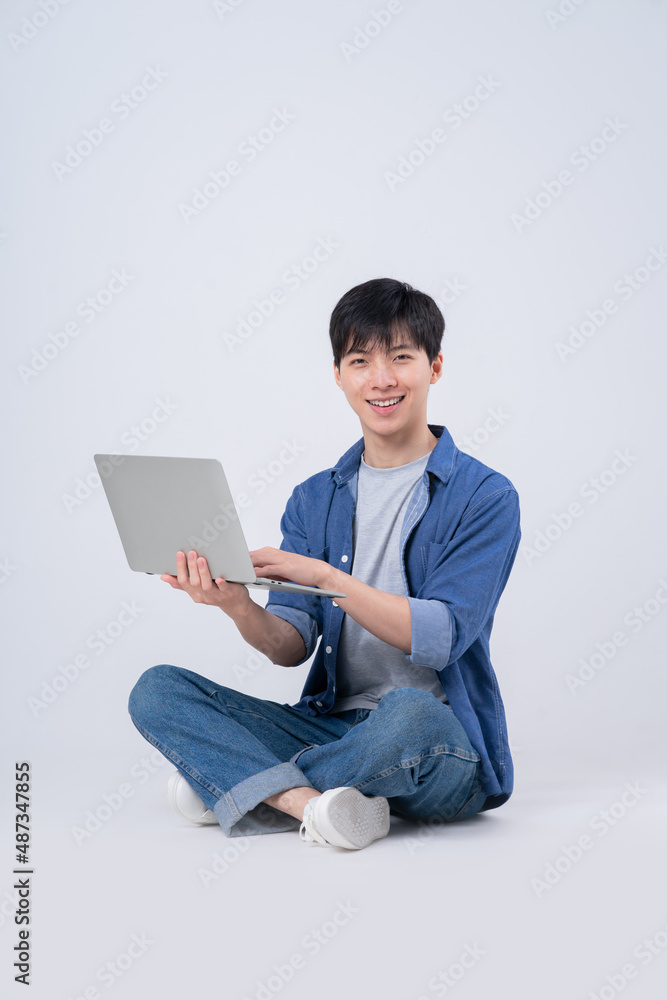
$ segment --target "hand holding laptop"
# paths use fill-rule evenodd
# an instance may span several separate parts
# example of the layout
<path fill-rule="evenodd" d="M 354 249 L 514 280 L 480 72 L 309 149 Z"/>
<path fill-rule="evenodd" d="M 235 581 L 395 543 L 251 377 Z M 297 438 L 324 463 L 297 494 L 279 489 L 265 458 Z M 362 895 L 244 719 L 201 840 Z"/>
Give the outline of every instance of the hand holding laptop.
<path fill-rule="evenodd" d="M 205 549 L 208 577 L 250 587 L 315 595 L 322 598 L 344 598 L 347 594 L 299 581 L 319 579 L 328 563 L 269 547 L 254 551 L 257 565 L 276 567 L 279 576 L 263 577 L 256 573 L 224 471 L 219 461 L 208 459 L 107 454 L 95 454 L 94 458 L 130 567 L 134 571 L 161 575 L 175 586 L 180 586 L 180 575 L 166 572 L 175 567 L 174 552 L 195 550 L 198 556 Z M 195 564 L 197 588 L 202 584 Z"/>
<path fill-rule="evenodd" d="M 212 579 L 207 560 L 193 549 L 186 553 L 181 550 L 176 555 L 177 575 L 162 574 L 160 579 L 170 584 L 173 589 L 179 589 L 189 594 L 196 603 L 218 606 L 232 617 L 247 608 L 252 601 L 246 585 L 226 581 L 222 576 Z M 260 576 L 268 575 L 275 580 L 287 580 L 307 586 L 319 587 L 330 567 L 326 562 L 271 547 L 264 547 L 249 553 L 256 573 Z"/>
<path fill-rule="evenodd" d="M 223 577 L 218 577 L 213 582 L 207 560 L 193 549 L 186 553 L 181 550 L 176 555 L 177 576 L 162 574 L 160 579 L 170 584 L 171 588 L 185 591 L 195 602 L 219 607 L 232 618 L 239 613 L 243 614 L 253 602 L 248 589 L 244 584 L 226 581 Z"/>

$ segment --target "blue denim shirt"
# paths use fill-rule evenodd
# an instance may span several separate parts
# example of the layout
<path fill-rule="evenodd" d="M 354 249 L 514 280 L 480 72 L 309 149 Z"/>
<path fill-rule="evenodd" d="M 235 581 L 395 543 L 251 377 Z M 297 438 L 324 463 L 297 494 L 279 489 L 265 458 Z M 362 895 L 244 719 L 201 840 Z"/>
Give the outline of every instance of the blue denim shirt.
<path fill-rule="evenodd" d="M 489 642 L 495 611 L 515 559 L 521 535 L 518 493 L 510 481 L 474 458 L 458 450 L 445 426 L 428 424 L 432 433 L 439 438 L 406 510 L 401 536 L 401 564 L 411 612 L 412 643 L 408 661 L 435 669 L 453 711 L 480 757 L 480 780 L 487 797 L 482 809 L 496 808 L 506 801 L 513 790 L 513 766 L 508 743 L 505 711 L 489 653 Z M 310 477 L 293 490 L 281 520 L 282 548 L 321 560 L 349 573 L 352 560 L 357 474 L 364 443 L 362 437 L 332 467 Z M 292 707 L 314 716 L 332 710 L 336 688 L 336 658 L 343 611 L 333 600 L 310 595 L 270 591 L 266 609 L 296 626 L 307 648 L 301 663 L 310 658 L 322 636 L 299 701 Z"/>

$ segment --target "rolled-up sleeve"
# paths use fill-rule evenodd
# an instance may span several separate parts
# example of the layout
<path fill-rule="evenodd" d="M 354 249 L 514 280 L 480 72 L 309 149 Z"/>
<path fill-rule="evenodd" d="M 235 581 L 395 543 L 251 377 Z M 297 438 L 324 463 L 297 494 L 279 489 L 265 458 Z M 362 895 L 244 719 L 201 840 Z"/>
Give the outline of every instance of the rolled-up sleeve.
<path fill-rule="evenodd" d="M 319 636 L 317 622 L 307 613 L 297 608 L 285 605 L 273 603 L 267 603 L 266 608 L 269 612 L 293 625 L 298 631 L 303 639 L 306 650 L 304 657 L 292 666 L 297 666 L 306 661 L 314 653 Z"/>
<path fill-rule="evenodd" d="M 411 616 L 411 652 L 408 656 L 409 663 L 440 669 L 448 659 L 452 638 L 452 627 L 451 614 L 446 604 L 439 600 L 408 597 Z"/>

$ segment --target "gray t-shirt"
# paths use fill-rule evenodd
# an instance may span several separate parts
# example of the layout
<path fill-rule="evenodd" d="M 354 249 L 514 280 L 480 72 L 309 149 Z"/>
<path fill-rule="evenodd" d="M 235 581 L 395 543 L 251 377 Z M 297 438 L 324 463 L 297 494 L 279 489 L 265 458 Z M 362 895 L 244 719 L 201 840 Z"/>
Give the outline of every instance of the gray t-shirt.
<path fill-rule="evenodd" d="M 350 573 L 356 578 L 380 590 L 397 595 L 408 596 L 400 561 L 400 537 L 405 514 L 411 495 L 422 476 L 431 454 L 398 467 L 378 468 L 367 465 L 362 456 L 358 473 L 356 509 L 353 526 L 354 553 Z M 382 641 L 362 627 L 348 615 L 344 615 L 337 654 L 337 694 L 331 712 L 340 712 L 353 708 L 376 708 L 381 697 L 396 687 L 413 687 L 432 692 L 439 700 L 449 703 L 434 668 L 412 664 L 403 651 Z"/>

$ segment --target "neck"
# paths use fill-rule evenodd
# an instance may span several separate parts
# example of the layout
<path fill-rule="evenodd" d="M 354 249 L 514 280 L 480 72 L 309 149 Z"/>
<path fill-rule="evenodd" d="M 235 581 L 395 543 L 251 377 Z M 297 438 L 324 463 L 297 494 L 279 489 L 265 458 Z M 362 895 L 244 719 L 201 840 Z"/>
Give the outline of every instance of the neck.
<path fill-rule="evenodd" d="M 426 424 L 421 429 L 419 434 L 407 433 L 399 437 L 395 436 L 387 437 L 375 435 L 365 435 L 363 458 L 367 465 L 379 468 L 391 468 L 407 464 L 418 459 L 431 452 L 438 442 L 438 438 L 431 432 Z"/>

